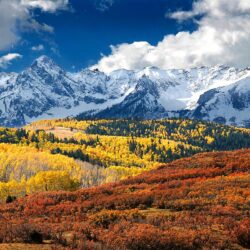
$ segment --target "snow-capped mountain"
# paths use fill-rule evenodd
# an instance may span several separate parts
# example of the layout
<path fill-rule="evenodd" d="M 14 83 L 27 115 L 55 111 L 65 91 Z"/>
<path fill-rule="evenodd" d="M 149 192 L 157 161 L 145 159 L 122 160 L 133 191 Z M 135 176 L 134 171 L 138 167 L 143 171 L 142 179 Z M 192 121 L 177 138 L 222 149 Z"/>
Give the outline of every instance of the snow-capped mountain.
<path fill-rule="evenodd" d="M 61 118 L 80 115 L 84 117 L 88 116 L 117 118 L 122 117 L 153 118 L 159 118 L 185 115 L 191 117 L 218 121 L 230 124 L 245 126 L 249 125 L 250 114 L 248 108 L 250 103 L 249 92 L 250 68 L 242 70 L 223 66 L 194 68 L 185 70 L 164 70 L 154 67 L 150 67 L 137 71 L 119 69 L 108 74 L 95 70 L 85 69 L 76 73 L 66 72 L 45 55 L 35 60 L 32 65 L 21 73 L 0 73 L 0 126 L 21 126 L 32 121 L 40 119 Z M 229 105 L 231 114 L 225 114 L 225 108 Z"/>
<path fill-rule="evenodd" d="M 15 82 L 16 79 L 18 74 L 16 73 L 7 73 L 3 72 L 1 73 L 0 71 L 0 92 L 2 88 L 3 89 L 8 85 Z"/>
<path fill-rule="evenodd" d="M 245 127 L 250 127 L 250 76 L 239 81 L 224 87 L 216 88 L 206 92 L 199 97 L 198 104 L 195 110 L 191 112 L 191 117 L 201 119 L 234 125 Z"/>
<path fill-rule="evenodd" d="M 92 71 L 87 69 L 75 74 L 66 72 L 62 69 L 49 58 L 45 56 L 41 56 L 33 62 L 31 66 L 19 74 L 13 73 L 0 73 L 0 125 L 9 126 L 21 126 L 29 122 L 40 119 L 59 118 L 78 115 L 80 113 L 95 109 L 100 110 L 123 100 L 123 96 L 125 95 L 127 83 L 124 83 L 124 89 L 119 89 L 116 85 L 111 82 L 110 77 L 99 71 Z M 109 89 L 108 84 L 113 85 Z M 119 82 L 118 78 L 116 81 Z"/>
<path fill-rule="evenodd" d="M 203 108 L 203 113 L 198 112 L 202 105 L 206 104 L 207 96 L 210 96 L 210 93 L 219 92 L 225 88 L 229 88 L 234 85 L 241 85 L 240 83 L 245 81 L 250 78 L 250 69 L 241 70 L 230 67 L 219 66 L 208 68 L 204 67 L 185 70 L 163 70 L 153 67 L 147 68 L 141 71 L 134 72 L 136 83 L 134 90 L 126 96 L 123 102 L 101 111 L 93 114 L 95 117 L 104 118 L 135 117 L 144 119 L 151 118 L 174 117 L 187 117 L 220 122 L 230 125 L 246 126 L 250 126 L 250 111 L 243 109 L 241 113 L 241 117 L 237 120 L 237 107 L 233 106 L 231 113 L 235 113 L 235 120 L 232 116 L 228 117 L 224 115 L 227 110 L 225 104 L 223 108 L 216 107 L 219 111 L 210 115 L 211 107 L 207 109 Z M 240 98 L 240 96 L 248 95 L 247 87 L 248 85 L 250 90 L 250 82 L 245 88 L 239 87 L 243 93 L 240 95 L 234 95 L 234 103 Z M 245 102 L 245 106 L 250 105 L 250 101 L 246 98 L 240 102 Z"/>
<path fill-rule="evenodd" d="M 134 118 L 151 119 L 155 119 L 165 117 L 169 115 L 164 108 L 158 100 L 160 95 L 158 86 L 156 82 L 154 82 L 144 75 L 140 78 L 139 78 L 133 91 L 125 97 L 125 98 L 122 102 L 104 110 L 99 112 L 94 116 L 102 118 L 108 117 L 117 118 Z"/>

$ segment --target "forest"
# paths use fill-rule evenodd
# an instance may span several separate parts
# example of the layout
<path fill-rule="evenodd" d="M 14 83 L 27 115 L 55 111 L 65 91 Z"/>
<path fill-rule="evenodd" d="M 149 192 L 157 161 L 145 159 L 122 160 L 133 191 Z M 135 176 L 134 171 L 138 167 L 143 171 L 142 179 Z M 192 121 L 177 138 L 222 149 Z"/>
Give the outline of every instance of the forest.
<path fill-rule="evenodd" d="M 115 183 L 106 184 L 96 187 L 86 188 L 75 191 L 62 191 L 44 192 L 34 195 L 30 195 L 14 200 L 9 199 L 7 203 L 0 206 L 0 243 L 15 243 L 36 244 L 37 249 L 45 244 L 53 249 L 79 249 L 114 250 L 118 249 L 127 250 L 162 250 L 225 249 L 249 249 L 250 245 L 250 149 L 243 150 L 216 152 L 200 153 L 188 158 L 183 158 L 166 164 L 162 164 L 157 168 Z"/>
<path fill-rule="evenodd" d="M 57 191 L 61 190 L 72 191 L 85 187 L 89 187 L 114 182 L 138 175 L 144 172 L 156 169 L 162 164 L 203 152 L 240 149 L 250 147 L 250 130 L 226 126 L 200 121 L 176 119 L 142 121 L 138 120 L 86 120 L 64 119 L 62 120 L 51 120 L 35 122 L 21 129 L 5 128 L 0 128 L 0 202 L 4 203 L 9 199 L 14 199 L 43 191 Z"/>

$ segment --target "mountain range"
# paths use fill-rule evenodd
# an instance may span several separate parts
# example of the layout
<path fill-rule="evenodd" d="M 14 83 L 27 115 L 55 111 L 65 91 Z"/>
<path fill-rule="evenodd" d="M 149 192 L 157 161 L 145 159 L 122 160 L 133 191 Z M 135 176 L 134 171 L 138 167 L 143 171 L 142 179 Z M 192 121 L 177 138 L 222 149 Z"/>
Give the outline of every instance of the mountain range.
<path fill-rule="evenodd" d="M 12 73 L 0 72 L 0 126 L 22 126 L 33 121 L 41 119 L 64 118 L 69 116 L 105 118 L 132 118 L 149 119 L 173 117 L 183 117 L 213 121 L 225 124 L 246 127 L 250 127 L 250 68 L 240 69 L 220 65 L 213 67 L 204 67 L 188 69 L 175 69 L 165 70 L 154 67 L 149 67 L 135 71 L 122 69 L 106 74 L 97 70 L 85 69 L 79 72 L 72 73 L 64 70 L 49 58 L 45 56 L 41 56 L 34 61 L 30 67 L 19 73 Z"/>

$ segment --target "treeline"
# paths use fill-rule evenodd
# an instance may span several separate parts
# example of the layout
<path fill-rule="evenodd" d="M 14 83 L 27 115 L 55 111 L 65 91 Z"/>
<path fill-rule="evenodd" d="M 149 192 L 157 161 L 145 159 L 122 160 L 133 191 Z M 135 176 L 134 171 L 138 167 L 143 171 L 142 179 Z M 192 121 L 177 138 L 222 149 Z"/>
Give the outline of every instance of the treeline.
<path fill-rule="evenodd" d="M 123 120 L 104 120 L 80 121 L 72 119 L 41 121 L 32 124 L 23 129 L 16 129 L 0 128 L 0 164 L 1 200 L 4 201 L 8 195 L 19 196 L 42 190 L 66 190 L 82 187 L 87 187 L 120 180 L 156 168 L 163 163 L 167 163 L 180 158 L 192 156 L 197 153 L 207 151 L 228 150 L 238 148 L 245 148 L 250 146 L 250 130 L 242 129 L 204 122 L 178 119 L 149 121 Z M 35 182 L 28 181 L 41 172 L 58 171 L 58 173 L 51 172 L 51 176 L 67 174 L 65 185 L 53 183 L 46 188 L 41 183 L 40 187 L 32 188 Z M 70 132 L 70 136 L 62 136 L 65 128 Z M 56 136 L 58 128 L 60 128 L 61 137 Z M 55 177 L 55 182 L 59 179 Z M 15 192 L 20 189 L 20 193 Z"/>
<path fill-rule="evenodd" d="M 105 183 L 118 181 L 127 177 L 137 175 L 147 170 L 134 167 L 111 166 L 106 167 L 77 160 L 74 160 L 82 157 L 82 151 L 78 149 L 75 151 L 68 148 L 73 144 L 66 144 L 68 151 L 67 150 L 60 152 L 57 146 L 55 150 L 51 149 L 52 153 L 44 147 L 54 146 L 54 143 L 45 143 L 43 149 L 30 146 L 7 144 L 2 143 L 0 146 L 0 203 L 7 202 L 12 199 L 31 194 L 45 191 L 74 190 L 84 187 L 96 186 Z"/>
<path fill-rule="evenodd" d="M 59 153 L 97 165 L 106 167 L 115 166 L 149 168 L 155 167 L 160 163 L 166 163 L 184 157 L 188 157 L 200 152 L 224 150 L 231 150 L 243 148 L 248 148 L 250 145 L 250 130 L 246 129 L 241 129 L 209 122 L 190 120 L 176 119 L 154 120 L 90 120 L 61 119 L 59 120 L 39 121 L 31 124 L 27 127 L 36 133 L 42 128 L 56 134 L 57 128 L 66 128 L 73 132 L 72 137 L 59 140 L 59 142 L 49 146 L 52 153 Z M 47 145 L 43 146 L 43 148 L 47 148 Z"/>
<path fill-rule="evenodd" d="M 226 126 L 214 123 L 194 120 L 172 119 L 166 120 L 154 120 L 144 121 L 122 120 L 114 120 L 102 122 L 92 123 L 86 128 L 85 132 L 88 134 L 96 134 L 103 135 L 122 136 L 145 137 L 153 137 L 178 141 L 194 146 L 201 147 L 205 150 L 209 151 L 214 150 L 232 150 L 240 148 L 246 148 L 250 147 L 250 130 L 246 129 L 241 129 L 234 127 Z"/>
<path fill-rule="evenodd" d="M 101 166 L 108 167 L 112 166 L 139 167 L 152 167 L 158 163 L 165 163 L 183 157 L 189 156 L 202 151 L 202 148 L 192 146 L 184 143 L 166 139 L 142 137 L 120 136 L 90 135 L 80 132 L 76 133 L 74 137 L 70 138 L 59 139 L 51 132 L 47 133 L 46 130 L 5 129 L 1 129 L 1 133 L 0 142 L 5 143 L 18 144 L 31 146 L 41 150 L 47 150 L 54 154 L 60 154 Z M 132 148 L 133 143 L 135 148 Z"/>
<path fill-rule="evenodd" d="M 30 125 L 31 128 L 45 128 L 64 127 L 78 130 L 87 134 L 98 135 L 117 136 L 151 138 L 151 137 L 171 140 L 180 142 L 197 147 L 201 147 L 204 151 L 219 150 L 232 150 L 242 148 L 248 148 L 250 145 L 250 130 L 223 125 L 215 123 L 196 120 L 182 119 L 143 120 L 131 120 L 127 119 L 109 120 L 86 120 L 64 119 L 59 120 L 39 121 Z"/>
<path fill-rule="evenodd" d="M 150 153 L 150 160 L 153 162 L 167 163 L 180 158 L 190 156 L 202 151 L 200 148 L 190 147 L 185 146 L 181 144 L 177 144 L 174 148 L 170 146 L 170 141 L 168 141 L 167 146 L 165 142 L 165 141 L 159 138 L 159 139 L 152 138 L 150 139 L 151 143 L 146 145 L 139 142 L 136 139 L 132 138 L 132 139 L 128 141 L 129 150 L 137 156 L 143 160 L 144 156 Z"/>
<path fill-rule="evenodd" d="M 75 190 L 81 186 L 81 167 L 72 159 L 62 155 L 55 156 L 45 151 L 40 151 L 36 148 L 24 146 L 5 144 L 0 144 L 0 202 L 4 202 L 9 196 L 14 197 L 18 197 L 33 193 L 44 191 L 63 190 Z"/>

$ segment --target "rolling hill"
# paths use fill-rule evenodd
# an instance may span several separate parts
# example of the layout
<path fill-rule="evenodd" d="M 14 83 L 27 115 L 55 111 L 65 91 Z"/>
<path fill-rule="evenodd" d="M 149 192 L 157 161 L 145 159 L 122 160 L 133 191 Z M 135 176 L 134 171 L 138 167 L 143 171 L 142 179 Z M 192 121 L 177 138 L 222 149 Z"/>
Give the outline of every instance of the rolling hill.
<path fill-rule="evenodd" d="M 125 179 L 156 168 L 163 163 L 168 163 L 174 160 L 190 156 L 202 152 L 242 149 L 250 147 L 250 134 L 249 129 L 243 129 L 202 121 L 177 119 L 157 120 L 84 120 L 66 119 L 62 120 L 48 120 L 36 122 L 22 129 L 0 128 L 0 202 L 6 202 L 9 196 L 13 198 L 23 196 L 42 191 L 76 190 L 80 188 L 95 186 L 106 183 L 114 182 Z"/>
<path fill-rule="evenodd" d="M 249 201 L 250 197 L 250 149 L 242 150 L 227 152 L 201 153 L 189 158 L 184 158 L 168 164 L 163 164 L 159 168 L 132 178 L 115 183 L 71 192 L 46 192 L 24 197 L 0 207 L 0 242 L 50 243 L 51 250 L 54 244 L 63 248 L 92 249 L 201 249 L 249 249 L 250 241 Z"/>

